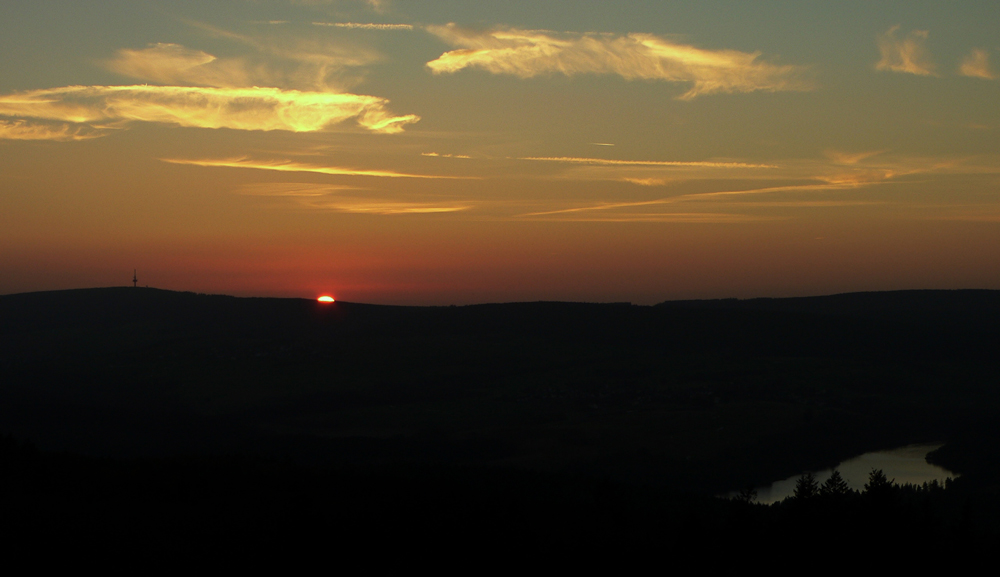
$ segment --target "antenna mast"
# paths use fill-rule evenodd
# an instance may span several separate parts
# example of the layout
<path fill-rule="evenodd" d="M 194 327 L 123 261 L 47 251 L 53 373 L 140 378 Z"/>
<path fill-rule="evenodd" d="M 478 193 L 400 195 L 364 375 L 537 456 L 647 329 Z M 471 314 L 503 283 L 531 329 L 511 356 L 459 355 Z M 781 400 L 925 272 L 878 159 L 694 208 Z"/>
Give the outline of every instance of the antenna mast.
<path fill-rule="evenodd" d="M 137 280 L 136 269 L 134 269 L 133 279 L 133 287 L 136 288 L 137 286 Z"/>

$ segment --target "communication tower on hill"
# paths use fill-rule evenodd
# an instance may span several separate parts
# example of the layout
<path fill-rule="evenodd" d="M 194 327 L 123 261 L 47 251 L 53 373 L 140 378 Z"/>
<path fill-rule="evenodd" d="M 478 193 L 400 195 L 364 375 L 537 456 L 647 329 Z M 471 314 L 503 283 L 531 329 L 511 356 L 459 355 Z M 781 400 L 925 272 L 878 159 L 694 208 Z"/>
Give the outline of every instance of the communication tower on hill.
<path fill-rule="evenodd" d="M 133 288 L 136 288 L 137 286 L 137 280 L 136 269 L 134 269 L 133 280 L 132 278 L 133 284 Z"/>

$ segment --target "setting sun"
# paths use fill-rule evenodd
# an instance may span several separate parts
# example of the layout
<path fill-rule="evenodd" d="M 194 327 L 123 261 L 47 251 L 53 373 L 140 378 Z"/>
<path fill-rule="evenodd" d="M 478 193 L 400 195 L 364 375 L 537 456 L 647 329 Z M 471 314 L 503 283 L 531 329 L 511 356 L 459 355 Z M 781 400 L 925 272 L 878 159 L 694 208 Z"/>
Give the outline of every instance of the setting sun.
<path fill-rule="evenodd" d="M 325 296 L 321 296 L 316 299 L 320 302 L 325 303 L 330 303 L 335 302 L 335 300 L 332 296 L 328 296 L 324 295 Z"/>

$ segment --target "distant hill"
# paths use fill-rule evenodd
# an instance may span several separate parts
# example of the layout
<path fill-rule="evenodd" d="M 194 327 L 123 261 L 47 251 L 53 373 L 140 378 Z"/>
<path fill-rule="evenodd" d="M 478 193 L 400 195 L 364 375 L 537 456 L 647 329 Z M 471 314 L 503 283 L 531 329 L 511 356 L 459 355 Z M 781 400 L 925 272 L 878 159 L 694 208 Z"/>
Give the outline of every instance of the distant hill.
<path fill-rule="evenodd" d="M 1000 320 L 1000 291 L 986 290 L 906 290 L 896 291 L 847 293 L 826 296 L 806 297 L 667 301 L 656 306 L 667 307 L 731 310 L 751 310 L 810 313 L 875 318 L 902 318 L 912 322 L 937 322 L 983 324 Z"/>
<path fill-rule="evenodd" d="M 1000 291 L 904 291 L 780 299 L 677 301 L 653 305 L 536 302 L 444 307 L 397 307 L 300 299 L 240 298 L 140 288 L 106 288 L 0 295 L 0 428 L 45 447 L 98 455 L 145 455 L 232 452 L 273 455 L 337 467 L 366 467 L 413 463 L 443 463 L 562 471 L 705 491 L 729 489 L 896 443 L 941 439 L 999 406 L 994 355 L 1000 344 Z"/>

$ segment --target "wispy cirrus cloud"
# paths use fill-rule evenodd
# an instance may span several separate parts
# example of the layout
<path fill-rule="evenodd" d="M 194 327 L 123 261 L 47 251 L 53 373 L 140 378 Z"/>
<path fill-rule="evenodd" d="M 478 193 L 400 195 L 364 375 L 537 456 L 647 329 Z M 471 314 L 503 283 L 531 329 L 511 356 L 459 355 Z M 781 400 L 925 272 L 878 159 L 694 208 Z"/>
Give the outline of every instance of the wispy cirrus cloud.
<path fill-rule="evenodd" d="M 551 165 L 555 172 L 548 172 L 547 178 L 589 181 L 618 181 L 646 187 L 662 186 L 672 182 L 710 179 L 715 180 L 739 179 L 780 178 L 781 165 L 745 162 L 722 159 L 691 161 L 667 160 L 614 159 L 585 157 L 540 157 L 520 157 L 515 160 Z"/>
<path fill-rule="evenodd" d="M 274 33 L 259 35 L 246 35 L 198 21 L 188 21 L 187 24 L 213 37 L 227 40 L 250 48 L 254 51 L 239 59 L 220 59 L 220 64 L 225 63 L 230 66 L 243 65 L 246 75 L 253 80 L 249 85 L 279 86 L 306 90 L 335 91 L 358 83 L 360 79 L 355 70 L 383 59 L 377 51 L 325 35 L 309 34 L 300 28 L 295 29 L 295 34 L 282 29 Z M 158 45 L 151 45 L 143 54 L 154 58 L 158 57 L 152 49 Z"/>
<path fill-rule="evenodd" d="M 339 198 L 329 200 L 309 202 L 309 207 L 342 212 L 360 214 L 394 215 L 417 214 L 449 213 L 470 210 L 472 205 L 460 205 L 425 203 L 410 203 L 388 200 L 374 200 L 362 198 Z"/>
<path fill-rule="evenodd" d="M 743 163 L 739 162 L 693 161 L 659 161 L 637 160 L 624 160 L 576 157 L 520 157 L 519 160 L 523 160 L 577 164 L 603 165 L 610 166 L 644 166 L 667 167 L 698 167 L 721 168 L 777 168 L 777 165 Z"/>
<path fill-rule="evenodd" d="M 847 152 L 830 149 L 824 151 L 824 155 L 835 164 L 846 165 L 854 165 L 885 152 L 884 150 L 855 152 Z"/>
<path fill-rule="evenodd" d="M 406 24 L 367 23 L 343 22 L 312 22 L 313 25 L 318 26 L 335 27 L 349 29 L 374 30 L 390 31 L 399 30 L 412 30 L 414 25 Z"/>
<path fill-rule="evenodd" d="M 87 140 L 103 136 L 105 132 L 85 126 L 62 123 L 49 123 L 31 122 L 21 119 L 10 121 L 0 120 L 0 140 L 36 140 L 69 141 Z"/>
<path fill-rule="evenodd" d="M 462 159 L 471 159 L 471 156 L 467 155 L 454 154 L 448 153 L 427 152 L 425 153 L 421 153 L 420 152 L 421 156 L 430 157 L 455 158 Z"/>
<path fill-rule="evenodd" d="M 678 98 L 688 100 L 704 94 L 764 91 L 800 91 L 813 89 L 804 66 L 780 65 L 762 59 L 759 52 L 751 53 L 729 50 L 710 50 L 677 43 L 651 34 L 632 34 L 621 36 L 598 34 L 560 34 L 547 31 L 512 29 L 473 31 L 449 24 L 444 26 L 428 26 L 427 30 L 458 49 L 446 52 L 426 65 L 436 74 L 453 73 L 466 68 L 479 68 L 495 74 L 509 74 L 524 78 L 553 73 L 560 73 L 569 76 L 577 74 L 615 74 L 627 79 L 646 79 L 690 83 L 692 87 Z"/>
<path fill-rule="evenodd" d="M 924 45 L 930 33 L 925 30 L 912 30 L 903 38 L 896 37 L 900 27 L 897 24 L 884 33 L 879 35 L 877 41 L 881 57 L 874 67 L 878 70 L 923 75 L 935 75 L 935 65 L 931 59 Z"/>
<path fill-rule="evenodd" d="M 369 194 L 359 194 L 360 188 L 347 186 L 311 183 L 259 183 L 246 185 L 237 192 L 244 195 L 281 197 L 294 200 L 298 205 L 313 209 L 358 214 L 387 215 L 410 215 L 460 212 L 472 209 L 473 205 L 469 203 L 430 201 L 404 201 L 397 199 L 380 198 Z"/>
<path fill-rule="evenodd" d="M 105 62 L 107 68 L 117 73 L 133 78 L 165 84 L 206 86 L 211 87 L 241 87 L 253 85 L 258 79 L 259 74 L 252 74 L 247 63 L 241 59 L 220 59 L 213 55 L 199 50 L 188 49 L 180 45 L 168 43 L 157 43 L 142 49 L 123 49 L 118 51 L 115 57 Z"/>
<path fill-rule="evenodd" d="M 243 168 L 284 172 L 302 172 L 341 176 L 365 176 L 374 177 L 397 178 L 441 179 L 460 179 L 465 177 L 430 175 L 405 173 L 383 170 L 371 170 L 319 165 L 303 163 L 287 160 L 257 160 L 246 157 L 223 159 L 180 159 L 162 158 L 161 160 L 168 163 L 209 167 Z"/>
<path fill-rule="evenodd" d="M 631 223 L 636 222 L 661 223 L 719 224 L 779 220 L 778 217 L 734 213 L 712 212 L 621 212 L 605 214 L 599 213 L 564 211 L 554 211 L 556 212 L 520 215 L 522 219 L 534 220 L 568 222 L 608 222 Z"/>
<path fill-rule="evenodd" d="M 290 182 L 269 183 L 256 183 L 243 185 L 238 191 L 239 194 L 251 196 L 263 196 L 309 198 L 324 196 L 347 190 L 358 190 L 358 187 L 343 185 L 308 183 Z"/>
<path fill-rule="evenodd" d="M 795 210 L 828 210 L 889 204 L 894 202 L 886 187 L 907 183 L 926 183 L 953 175 L 1000 175 L 1000 156 L 963 157 L 914 157 L 892 154 L 885 150 L 853 152 L 827 150 L 822 158 L 788 160 L 775 165 L 775 170 L 739 170 L 717 168 L 708 162 L 678 171 L 675 167 L 571 164 L 560 177 L 583 180 L 616 180 L 649 186 L 654 198 L 639 189 L 612 188 L 606 193 L 620 198 L 555 199 L 514 215 L 516 219 L 597 222 L 666 222 L 717 223 L 792 218 Z"/>
<path fill-rule="evenodd" d="M 993 71 L 989 61 L 989 53 L 983 49 L 973 49 L 962 61 L 959 68 L 959 73 L 965 76 L 992 80 L 998 77 Z"/>
<path fill-rule="evenodd" d="M 662 178 L 656 178 L 622 177 L 623 181 L 642 186 L 661 186 L 666 184 L 667 180 Z"/>
<path fill-rule="evenodd" d="M 81 124 L 114 121 L 135 121 L 163 123 L 189 127 L 271 131 L 314 132 L 353 118 L 365 129 L 380 133 L 398 133 L 405 125 L 420 120 L 416 115 L 395 116 L 386 109 L 387 100 L 378 97 L 342 93 L 304 92 L 274 88 L 221 88 L 141 85 L 137 86 L 73 86 L 29 91 L 0 96 L 0 116 L 45 119 Z"/>

